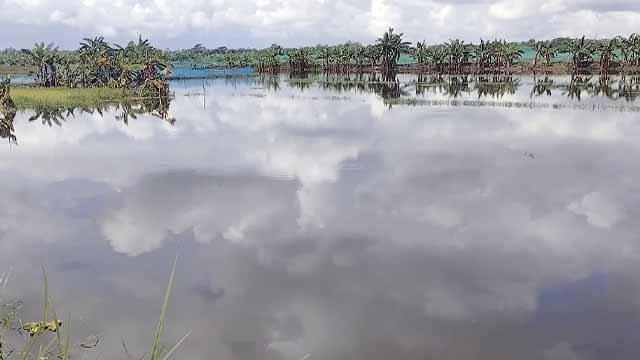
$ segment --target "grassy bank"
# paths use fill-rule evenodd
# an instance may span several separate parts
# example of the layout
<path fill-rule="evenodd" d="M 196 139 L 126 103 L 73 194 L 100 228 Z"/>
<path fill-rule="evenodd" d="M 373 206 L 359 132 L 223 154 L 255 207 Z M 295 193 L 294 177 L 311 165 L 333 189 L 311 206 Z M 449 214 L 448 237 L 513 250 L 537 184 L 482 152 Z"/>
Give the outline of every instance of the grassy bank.
<path fill-rule="evenodd" d="M 21 86 L 11 87 L 11 97 L 19 109 L 33 108 L 46 106 L 65 107 L 94 107 L 102 105 L 106 103 L 119 102 L 131 97 L 121 89 L 107 88 L 44 88 Z"/>

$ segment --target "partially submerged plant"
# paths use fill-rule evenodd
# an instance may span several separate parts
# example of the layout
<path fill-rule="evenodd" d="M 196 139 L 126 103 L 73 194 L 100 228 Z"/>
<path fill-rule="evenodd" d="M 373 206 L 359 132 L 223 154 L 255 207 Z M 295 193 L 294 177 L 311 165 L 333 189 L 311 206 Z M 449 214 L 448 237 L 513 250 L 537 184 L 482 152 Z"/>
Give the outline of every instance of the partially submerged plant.
<path fill-rule="evenodd" d="M 54 309 L 49 293 L 48 281 L 46 272 L 43 267 L 43 307 L 41 320 L 22 323 L 16 315 L 17 307 L 9 306 L 13 303 L 1 304 L 0 323 L 0 360 L 5 360 L 14 354 L 19 354 L 22 360 L 46 360 L 51 359 L 68 360 L 70 352 L 70 334 L 69 319 L 63 322 L 57 315 Z M 155 331 L 151 351 L 139 358 L 147 358 L 151 360 L 168 360 L 192 332 L 188 331 L 175 345 L 165 352 L 160 342 L 163 333 L 170 295 L 173 287 L 177 257 L 174 262 Z M 21 350 L 7 349 L 3 334 L 8 330 L 14 330 L 20 335 L 24 330 L 28 336 L 26 343 Z M 96 348 L 101 338 L 93 335 L 78 344 L 78 348 L 85 349 Z M 123 341 L 125 352 L 129 355 L 127 348 Z M 66 330 L 62 331 L 63 324 L 65 324 Z"/>
<path fill-rule="evenodd" d="M 160 316 L 157 323 L 155 333 L 152 349 L 149 355 L 149 360 L 167 360 L 187 338 L 191 334 L 191 330 L 186 334 L 164 355 L 160 346 L 160 338 L 164 329 L 165 320 L 170 296 L 172 290 L 174 279 L 176 263 L 177 263 L 177 256 L 173 264 L 171 273 L 161 309 Z"/>

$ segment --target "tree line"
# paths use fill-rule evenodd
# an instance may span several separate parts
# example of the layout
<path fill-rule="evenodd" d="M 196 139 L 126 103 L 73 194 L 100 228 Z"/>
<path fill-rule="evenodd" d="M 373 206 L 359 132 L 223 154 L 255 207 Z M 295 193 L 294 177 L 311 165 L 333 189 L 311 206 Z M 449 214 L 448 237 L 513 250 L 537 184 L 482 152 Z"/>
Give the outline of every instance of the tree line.
<path fill-rule="evenodd" d="M 404 40 L 404 35 L 391 28 L 372 44 L 367 45 L 351 42 L 335 46 L 321 45 L 293 48 L 285 48 L 276 44 L 264 49 L 229 49 L 225 47 L 210 49 L 198 44 L 189 49 L 172 51 L 157 49 L 141 38 L 124 46 L 107 44 L 102 37 L 84 40 L 76 51 L 63 51 L 52 45 L 38 44 L 32 49 L 19 51 L 12 49 L 0 51 L 0 65 L 35 66 L 37 82 L 43 86 L 109 86 L 129 88 L 147 87 L 155 80 L 166 78 L 172 64 L 188 64 L 195 68 L 212 66 L 229 68 L 252 67 L 259 72 L 275 72 L 285 67 L 292 71 L 348 72 L 376 68 L 392 71 L 397 68 L 403 56 L 404 63 L 423 71 L 460 73 L 468 71 L 482 73 L 509 69 L 515 65 L 528 66 L 533 70 L 549 68 L 557 63 L 559 55 L 576 74 L 596 67 L 602 74 L 607 74 L 613 69 L 640 68 L 640 35 L 635 33 L 627 37 L 621 36 L 604 40 L 559 38 L 548 41 L 509 42 L 503 39 L 483 40 L 476 44 L 457 39 L 452 39 L 441 44 L 428 44 L 424 41 L 413 44 Z M 532 61 L 523 64 L 524 50 L 528 46 L 534 53 Z"/>
<path fill-rule="evenodd" d="M 205 62 L 214 58 L 222 61 L 221 65 L 228 68 L 252 66 L 259 72 L 270 72 L 279 70 L 286 65 L 290 71 L 317 71 L 344 72 L 375 68 L 386 70 L 392 70 L 398 67 L 402 55 L 406 56 L 406 64 L 416 67 L 420 70 L 428 70 L 440 73 L 462 73 L 470 68 L 475 72 L 491 72 L 509 68 L 522 62 L 525 47 L 530 47 L 534 53 L 532 61 L 528 64 L 531 70 L 551 68 L 561 54 L 573 71 L 577 73 L 596 66 L 602 74 L 608 74 L 613 66 L 635 68 L 640 67 L 640 34 L 634 33 L 627 37 L 619 36 L 612 39 L 597 40 L 582 38 L 559 38 L 547 41 L 509 42 L 503 39 L 481 40 L 478 44 L 468 43 L 459 39 L 452 39 L 441 44 L 427 44 L 426 41 L 418 42 L 414 46 L 403 39 L 404 35 L 389 28 L 375 43 L 368 45 L 350 42 L 345 44 L 332 46 L 322 45 L 286 49 L 276 44 L 262 50 L 248 49 L 228 50 L 222 55 L 219 48 L 214 52 L 208 50 L 199 44 L 191 50 L 180 51 L 180 61 L 188 59 L 194 63 Z"/>

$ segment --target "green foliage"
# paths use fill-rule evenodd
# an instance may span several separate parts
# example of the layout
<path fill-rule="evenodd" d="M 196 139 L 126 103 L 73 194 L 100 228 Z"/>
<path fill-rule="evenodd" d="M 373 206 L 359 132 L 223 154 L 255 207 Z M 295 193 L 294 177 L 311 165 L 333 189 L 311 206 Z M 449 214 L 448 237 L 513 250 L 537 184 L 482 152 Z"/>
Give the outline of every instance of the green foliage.
<path fill-rule="evenodd" d="M 540 65 L 551 66 L 553 61 L 569 61 L 576 72 L 585 69 L 596 61 L 605 72 L 620 58 L 622 66 L 640 67 L 640 35 L 634 33 L 627 37 L 617 36 L 611 47 L 607 46 L 611 40 L 597 40 L 561 38 L 544 41 L 509 42 L 505 40 L 481 41 L 479 44 L 470 44 L 458 39 L 453 39 L 441 44 L 428 45 L 425 41 L 418 42 L 415 47 L 403 40 L 403 35 L 390 28 L 373 44 L 367 45 L 349 41 L 334 46 L 320 45 L 288 49 L 276 44 L 260 50 L 247 48 L 231 49 L 225 46 L 209 49 L 202 44 L 197 44 L 188 49 L 171 51 L 158 49 L 140 37 L 124 46 L 108 43 L 101 37 L 83 39 L 76 51 L 64 51 L 51 44 L 38 43 L 33 49 L 20 51 L 13 49 L 0 50 L 0 72 L 8 65 L 17 71 L 33 71 L 38 84 L 45 87 L 63 86 L 68 87 L 109 87 L 141 90 L 146 93 L 157 91 L 161 93 L 166 91 L 166 86 L 156 86 L 158 82 L 164 81 L 170 72 L 171 64 L 196 68 L 233 68 L 252 67 L 259 73 L 276 72 L 286 63 L 291 71 L 313 71 L 320 70 L 341 73 L 380 67 L 385 70 L 391 70 L 399 65 L 418 64 L 421 69 L 458 73 L 470 69 L 481 72 L 509 68 L 521 61 L 532 61 L 534 68 Z"/>
<path fill-rule="evenodd" d="M 160 349 L 160 339 L 163 333 L 170 296 L 173 286 L 177 256 L 173 264 L 169 280 L 169 283 L 165 292 L 164 299 L 161 309 L 160 316 L 157 323 L 152 348 L 149 356 L 150 360 L 167 360 L 192 332 L 189 332 L 182 337 L 167 353 L 163 355 Z"/>
<path fill-rule="evenodd" d="M 594 42 L 586 40 L 585 35 L 580 39 L 575 39 L 566 43 L 564 47 L 560 51 L 568 53 L 571 55 L 571 59 L 573 66 L 574 71 L 577 72 L 583 68 L 589 65 L 593 60 L 596 47 Z"/>
<path fill-rule="evenodd" d="M 402 41 L 403 33 L 398 34 L 394 33 L 394 28 L 389 28 L 387 32 L 384 33 L 382 37 L 376 40 L 376 44 L 383 68 L 387 69 L 391 69 L 396 67 L 401 54 L 409 51 L 411 42 Z"/>
<path fill-rule="evenodd" d="M 163 51 L 155 48 L 145 39 L 139 38 L 137 42 L 130 41 L 126 46 L 112 45 L 106 42 L 103 37 L 84 38 L 78 50 L 73 52 L 63 52 L 52 44 L 37 43 L 34 48 L 30 50 L 25 49 L 21 52 L 28 57 L 28 64 L 37 68 L 35 82 L 42 87 L 55 87 L 60 86 L 72 88 L 80 87 L 84 88 L 107 87 L 141 91 L 148 95 L 150 91 L 155 96 L 167 96 L 166 78 L 170 73 L 171 67 L 167 54 Z"/>

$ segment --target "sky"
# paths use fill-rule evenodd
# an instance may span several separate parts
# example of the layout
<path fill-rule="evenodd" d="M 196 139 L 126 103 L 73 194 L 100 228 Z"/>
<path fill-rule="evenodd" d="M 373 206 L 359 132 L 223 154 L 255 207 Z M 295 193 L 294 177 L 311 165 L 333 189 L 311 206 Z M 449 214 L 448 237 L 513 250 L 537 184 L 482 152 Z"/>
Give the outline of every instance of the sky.
<path fill-rule="evenodd" d="M 162 48 L 188 48 L 200 42 L 211 48 L 219 46 L 238 47 L 265 47 L 275 43 L 287 46 L 314 45 L 320 43 L 340 43 L 350 40 L 366 43 L 374 41 L 384 30 L 391 26 L 405 34 L 409 41 L 441 42 L 453 37 L 477 42 L 479 38 L 504 37 L 515 40 L 522 40 L 586 35 L 593 38 L 632 33 L 640 22 L 640 3 L 635 1 L 615 0 L 377 0 L 0 0 L 0 48 L 12 47 L 19 48 L 30 46 L 37 41 L 54 42 L 64 48 L 74 48 L 82 37 L 101 35 L 114 42 L 125 42 L 141 34 Z"/>

